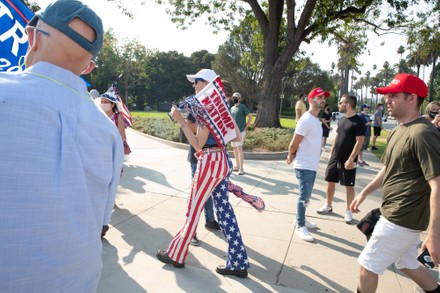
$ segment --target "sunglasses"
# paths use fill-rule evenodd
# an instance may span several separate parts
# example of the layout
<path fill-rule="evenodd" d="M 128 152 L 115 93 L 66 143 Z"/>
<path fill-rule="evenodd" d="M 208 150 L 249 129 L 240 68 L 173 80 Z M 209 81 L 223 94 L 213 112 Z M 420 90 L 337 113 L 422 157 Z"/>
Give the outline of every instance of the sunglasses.
<path fill-rule="evenodd" d="M 196 78 L 194 82 L 194 83 L 196 86 L 199 81 L 202 82 L 206 82 L 204 79 L 200 78 Z"/>

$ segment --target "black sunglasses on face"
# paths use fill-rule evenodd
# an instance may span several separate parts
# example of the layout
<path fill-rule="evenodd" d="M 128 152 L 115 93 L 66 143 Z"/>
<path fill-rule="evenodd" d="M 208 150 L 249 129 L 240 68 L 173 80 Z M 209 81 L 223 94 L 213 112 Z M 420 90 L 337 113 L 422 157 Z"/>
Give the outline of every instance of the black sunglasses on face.
<path fill-rule="evenodd" d="M 196 86 L 199 81 L 202 82 L 206 82 L 204 79 L 200 78 L 196 78 L 194 82 L 194 83 Z"/>

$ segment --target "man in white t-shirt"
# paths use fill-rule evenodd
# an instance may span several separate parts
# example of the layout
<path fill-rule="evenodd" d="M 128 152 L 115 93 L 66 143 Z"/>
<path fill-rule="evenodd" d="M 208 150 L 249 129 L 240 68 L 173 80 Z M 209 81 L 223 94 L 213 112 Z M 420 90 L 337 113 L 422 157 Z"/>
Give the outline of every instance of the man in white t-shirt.
<path fill-rule="evenodd" d="M 316 228 L 317 225 L 308 221 L 305 217 L 306 208 L 312 193 L 320 158 L 322 139 L 322 131 L 321 122 L 319 118 L 320 111 L 324 109 L 325 103 L 325 99 L 329 97 L 330 93 L 320 88 L 315 88 L 309 93 L 308 98 L 310 107 L 308 111 L 302 115 L 297 123 L 294 135 L 289 145 L 288 154 L 286 162 L 288 164 L 294 163 L 293 166 L 296 176 L 299 182 L 299 196 L 297 204 L 297 225 L 296 234 L 302 239 L 306 241 L 314 241 L 313 236 L 309 233 L 308 228 Z"/>

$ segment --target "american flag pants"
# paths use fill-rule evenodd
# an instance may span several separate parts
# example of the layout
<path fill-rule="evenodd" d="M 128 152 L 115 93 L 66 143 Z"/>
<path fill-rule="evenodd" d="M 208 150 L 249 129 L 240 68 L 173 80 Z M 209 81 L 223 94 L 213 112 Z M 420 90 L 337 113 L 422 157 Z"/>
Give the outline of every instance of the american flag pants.
<path fill-rule="evenodd" d="M 197 169 L 194 175 L 185 221 L 182 227 L 172 240 L 167 250 L 168 256 L 173 260 L 179 263 L 184 263 L 186 259 L 190 242 L 196 231 L 200 216 L 205 203 L 210 195 L 212 195 L 219 225 L 228 243 L 228 249 L 226 267 L 230 269 L 248 269 L 249 263 L 245 247 L 243 243 L 234 211 L 229 201 L 228 181 L 232 168 L 232 164 L 225 149 L 221 148 L 211 148 L 202 150 L 197 153 L 198 161 Z"/>

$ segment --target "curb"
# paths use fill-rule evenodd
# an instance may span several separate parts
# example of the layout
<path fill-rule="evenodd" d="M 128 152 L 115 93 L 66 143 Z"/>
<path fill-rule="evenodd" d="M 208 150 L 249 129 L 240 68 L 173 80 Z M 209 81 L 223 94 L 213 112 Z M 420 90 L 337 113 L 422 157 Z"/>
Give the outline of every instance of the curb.
<path fill-rule="evenodd" d="M 244 159 L 251 160 L 282 160 L 286 159 L 287 155 L 287 151 L 282 151 L 284 152 L 244 152 Z M 189 147 L 189 145 L 184 143 L 170 141 L 150 135 L 144 133 L 140 131 L 136 130 L 132 128 L 132 130 L 136 131 L 142 135 L 170 146 L 181 149 L 187 150 Z M 234 158 L 234 152 L 232 151 L 228 151 L 228 154 L 230 158 Z"/>

